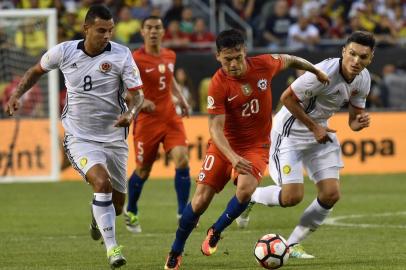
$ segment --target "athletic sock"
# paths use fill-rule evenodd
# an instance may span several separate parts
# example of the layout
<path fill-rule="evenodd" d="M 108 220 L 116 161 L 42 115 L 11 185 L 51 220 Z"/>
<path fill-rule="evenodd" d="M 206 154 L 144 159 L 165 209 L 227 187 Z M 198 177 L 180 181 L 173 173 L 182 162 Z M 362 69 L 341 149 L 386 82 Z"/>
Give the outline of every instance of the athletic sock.
<path fill-rule="evenodd" d="M 288 243 L 289 245 L 301 242 L 303 240 L 312 232 L 314 232 L 324 221 L 332 210 L 331 207 L 327 209 L 328 206 L 323 204 L 316 198 L 305 210 L 301 217 L 299 225 L 297 225 L 288 239 Z"/>
<path fill-rule="evenodd" d="M 115 237 L 115 211 L 114 207 L 112 203 L 112 193 L 94 193 L 94 198 L 92 204 L 93 214 L 103 238 L 107 250 L 108 250 L 117 245 Z"/>
<path fill-rule="evenodd" d="M 185 208 L 181 217 L 179 221 L 179 225 L 177 230 L 176 233 L 176 237 L 173 243 L 171 252 L 175 252 L 180 254 L 183 252 L 186 241 L 190 234 L 192 232 L 196 225 L 199 219 L 200 215 L 194 213 L 190 202 Z"/>
<path fill-rule="evenodd" d="M 229 202 L 226 209 L 225 210 L 213 226 L 213 227 L 215 231 L 220 233 L 234 221 L 247 207 L 249 202 L 240 203 L 238 200 L 236 196 L 234 196 Z"/>
<path fill-rule="evenodd" d="M 174 183 L 175 181 L 175 188 L 177 196 L 178 206 L 178 215 L 182 215 L 183 211 L 188 203 L 190 190 L 191 186 L 191 182 L 190 177 L 189 168 L 177 168 L 176 170 Z"/>
<path fill-rule="evenodd" d="M 256 188 L 256 189 L 251 198 L 251 201 L 265 205 L 270 206 L 280 206 L 279 195 L 280 197 L 281 187 L 275 185 L 271 185 L 269 186 Z"/>
<path fill-rule="evenodd" d="M 137 204 L 143 188 L 145 181 L 140 178 L 136 173 L 135 170 L 128 181 L 128 198 L 127 211 L 137 214 L 138 212 L 138 208 Z"/>

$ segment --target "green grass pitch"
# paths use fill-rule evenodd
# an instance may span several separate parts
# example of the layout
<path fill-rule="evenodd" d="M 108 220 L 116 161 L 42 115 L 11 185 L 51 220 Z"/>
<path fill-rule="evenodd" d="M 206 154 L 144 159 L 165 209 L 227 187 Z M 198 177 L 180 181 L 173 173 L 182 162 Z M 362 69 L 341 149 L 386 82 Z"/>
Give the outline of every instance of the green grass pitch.
<path fill-rule="evenodd" d="M 109 269 L 104 248 L 101 244 L 92 240 L 87 232 L 90 219 L 89 204 L 91 197 L 91 188 L 85 184 L 78 182 L 26 184 L 5 184 L 0 186 L 0 269 L 21 270 L 36 269 L 47 270 L 76 269 L 91 270 Z M 317 259 L 309 260 L 292 259 L 281 269 L 290 270 L 315 270 L 322 269 L 353 270 L 374 269 L 385 270 L 406 269 L 406 212 L 405 208 L 406 174 L 390 175 L 350 176 L 342 177 L 342 198 L 330 216 L 342 225 L 324 225 L 302 243 L 309 253 L 316 255 Z M 249 228 L 240 231 L 233 223 L 223 234 L 224 238 L 220 241 L 217 253 L 210 257 L 203 256 L 200 251 L 200 245 L 205 236 L 206 230 L 217 218 L 234 192 L 234 186 L 230 183 L 223 192 L 216 196 L 210 207 L 200 220 L 200 225 L 192 234 L 187 243 L 183 259 L 182 269 L 192 270 L 243 269 L 261 269 L 254 260 L 253 245 L 258 238 L 267 233 L 278 233 L 287 238 L 297 222 L 303 210 L 315 196 L 315 189 L 311 181 L 306 181 L 305 200 L 298 206 L 286 209 L 255 206 L 251 216 Z M 134 236 L 125 230 L 123 216 L 118 217 L 116 224 L 117 237 L 120 244 L 124 245 L 124 252 L 129 264 L 122 269 L 162 269 L 177 227 L 175 194 L 172 181 L 151 180 L 145 186 L 140 202 L 140 213 L 143 232 Z M 263 185 L 270 184 L 270 179 L 264 179 Z"/>

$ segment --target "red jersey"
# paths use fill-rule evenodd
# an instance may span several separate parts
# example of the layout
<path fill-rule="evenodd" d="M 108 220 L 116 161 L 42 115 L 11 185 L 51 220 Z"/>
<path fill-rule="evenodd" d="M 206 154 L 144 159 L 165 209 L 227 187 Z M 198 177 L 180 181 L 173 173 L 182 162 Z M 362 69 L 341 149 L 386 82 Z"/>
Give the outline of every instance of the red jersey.
<path fill-rule="evenodd" d="M 167 119 L 172 116 L 176 117 L 177 116 L 172 98 L 172 85 L 173 75 L 176 58 L 176 54 L 171 50 L 162 48 L 158 57 L 147 53 L 143 47 L 133 52 L 133 57 L 139 69 L 143 84 L 143 89 L 145 98 L 150 100 L 155 103 L 156 107 L 155 111 L 151 113 L 140 112 L 136 121 L 146 119 L 153 120 L 162 123 L 163 119 Z"/>
<path fill-rule="evenodd" d="M 208 92 L 208 114 L 225 114 L 225 122 L 224 133 L 231 146 L 234 150 L 251 148 L 256 147 L 269 147 L 270 141 L 270 134 L 272 123 L 272 103 L 271 80 L 283 67 L 283 61 L 279 58 L 277 59 L 268 54 L 247 58 L 247 70 L 245 75 L 239 78 L 235 78 L 228 75 L 220 68 L 213 77 Z"/>

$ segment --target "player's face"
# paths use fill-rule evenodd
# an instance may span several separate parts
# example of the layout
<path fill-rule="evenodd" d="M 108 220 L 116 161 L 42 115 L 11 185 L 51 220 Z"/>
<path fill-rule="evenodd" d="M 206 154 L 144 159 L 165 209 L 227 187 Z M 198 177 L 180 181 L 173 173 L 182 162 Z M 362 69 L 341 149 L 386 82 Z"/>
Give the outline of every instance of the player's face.
<path fill-rule="evenodd" d="M 223 69 L 228 75 L 235 77 L 240 77 L 244 75 L 247 69 L 246 59 L 246 47 L 241 45 L 237 47 L 231 48 L 224 48 L 220 50 L 222 51 L 217 52 L 216 58 L 220 62 Z"/>
<path fill-rule="evenodd" d="M 357 43 L 351 42 L 343 48 L 342 55 L 343 59 L 342 66 L 343 72 L 347 79 L 353 79 L 357 75 L 367 66 L 371 63 L 373 56 L 373 52 L 370 47 L 362 45 Z"/>
<path fill-rule="evenodd" d="M 162 38 L 164 34 L 164 28 L 161 20 L 159 19 L 149 19 L 145 21 L 143 26 L 141 30 L 141 33 L 144 39 L 145 45 L 148 46 L 156 46 L 160 45 Z"/>
<path fill-rule="evenodd" d="M 86 24 L 84 25 L 84 29 L 86 37 L 86 39 L 89 43 L 92 48 L 96 51 L 101 51 L 106 47 L 108 43 L 111 39 L 113 34 L 114 24 L 114 23 L 113 19 L 108 20 L 104 20 L 99 18 L 96 18 L 93 23 L 88 25 Z"/>

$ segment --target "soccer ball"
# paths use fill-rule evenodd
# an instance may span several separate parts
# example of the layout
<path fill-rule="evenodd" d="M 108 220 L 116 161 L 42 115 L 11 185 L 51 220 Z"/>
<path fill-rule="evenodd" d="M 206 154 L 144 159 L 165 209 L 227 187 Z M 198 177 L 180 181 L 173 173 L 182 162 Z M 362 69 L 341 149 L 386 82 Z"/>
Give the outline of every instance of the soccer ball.
<path fill-rule="evenodd" d="M 267 234 L 262 237 L 256 242 L 254 250 L 254 254 L 255 258 L 260 265 L 264 268 L 269 269 L 276 269 L 282 266 L 287 263 L 289 256 L 289 248 L 285 239 L 281 236 L 277 234 Z"/>

